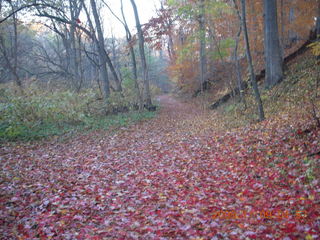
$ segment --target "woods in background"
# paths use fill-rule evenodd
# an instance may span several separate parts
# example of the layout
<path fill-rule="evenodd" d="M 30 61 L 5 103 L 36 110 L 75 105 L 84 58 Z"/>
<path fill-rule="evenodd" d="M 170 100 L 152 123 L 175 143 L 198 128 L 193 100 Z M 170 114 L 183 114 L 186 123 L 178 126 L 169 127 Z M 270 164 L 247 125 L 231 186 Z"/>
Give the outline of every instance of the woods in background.
<path fill-rule="evenodd" d="M 107 101 L 111 95 L 118 94 L 124 98 L 129 97 L 133 107 L 145 105 L 148 109 L 152 109 L 151 92 L 157 88 L 168 92 L 169 84 L 165 72 L 166 58 L 143 41 L 143 34 L 139 20 L 139 8 L 134 1 L 128 2 L 136 16 L 137 28 L 132 30 L 126 27 L 127 33 L 131 36 L 126 39 L 106 34 L 113 26 L 103 26 L 102 10 L 114 13 L 105 1 L 92 0 L 88 1 L 79 0 L 59 1 L 43 0 L 39 1 L 1 1 L 0 50 L 0 56 L 1 72 L 0 81 L 4 83 L 12 81 L 23 91 L 24 86 L 32 79 L 38 79 L 41 85 L 46 84 L 50 87 L 62 87 L 71 89 L 78 92 L 86 88 L 98 88 L 102 97 Z M 116 18 L 125 18 L 124 14 Z M 137 37 L 129 32 L 137 33 Z M 141 58 L 136 58 L 136 55 L 141 55 Z M 131 68 L 136 68 L 132 73 Z"/>
<path fill-rule="evenodd" d="M 142 6 L 132 0 L 121 3 L 121 14 L 116 15 L 116 10 L 109 2 L 102 0 L 82 0 L 54 1 L 48 0 L 16 1 L 2 0 L 1 5 L 0 46 L 1 82 L 14 81 L 23 92 L 23 86 L 31 77 L 51 85 L 63 85 L 78 92 L 85 88 L 97 87 L 105 100 L 116 94 L 124 98 L 128 95 L 133 95 L 132 105 L 139 108 L 152 109 L 152 89 L 157 87 L 166 92 L 170 87 L 168 75 L 180 91 L 190 93 L 199 93 L 208 89 L 217 90 L 213 94 L 218 96 L 219 92 L 232 91 L 243 100 L 244 89 L 249 83 L 253 88 L 259 111 L 259 119 L 264 120 L 263 108 L 255 76 L 264 69 L 266 74 L 265 88 L 271 88 L 283 80 L 283 60 L 309 39 L 311 31 L 316 31 L 316 22 L 319 27 L 319 0 L 304 1 L 274 0 L 244 1 L 234 0 L 214 1 L 202 0 L 196 1 L 160 0 L 157 15 L 146 24 L 140 24 L 139 13 Z M 112 26 L 104 26 L 102 11 L 107 11 L 125 28 L 126 38 L 118 38 L 108 35 L 106 29 L 112 29 Z M 130 29 L 123 9 L 124 5 L 131 7 L 135 17 L 135 29 Z M 24 21 L 25 17 L 31 17 L 32 21 Z M 250 78 L 246 77 L 248 66 Z"/>
<path fill-rule="evenodd" d="M 274 0 L 270 1 L 264 0 L 254 1 L 250 0 L 242 1 L 190 1 L 168 0 L 163 3 L 162 7 L 158 13 L 158 17 L 151 20 L 149 25 L 151 36 L 161 39 L 161 44 L 168 49 L 170 58 L 169 73 L 172 79 L 183 92 L 197 93 L 209 88 L 216 90 L 215 95 L 219 95 L 218 91 L 233 91 L 239 93 L 242 100 L 244 84 L 242 78 L 247 82 L 246 69 L 249 68 L 250 80 L 259 110 L 259 119 L 264 120 L 263 107 L 255 77 L 263 70 L 266 72 L 265 88 L 269 89 L 283 80 L 283 62 L 284 58 L 295 51 L 310 39 L 310 31 L 314 32 L 319 9 L 318 0 L 308 1 L 288 1 L 284 0 L 278 1 Z"/>

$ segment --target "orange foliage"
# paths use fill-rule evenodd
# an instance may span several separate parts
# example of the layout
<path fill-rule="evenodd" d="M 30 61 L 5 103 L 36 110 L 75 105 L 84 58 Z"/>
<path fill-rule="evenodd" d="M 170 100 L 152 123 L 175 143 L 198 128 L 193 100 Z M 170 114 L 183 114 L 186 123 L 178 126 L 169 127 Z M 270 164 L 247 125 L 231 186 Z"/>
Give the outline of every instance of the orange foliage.
<path fill-rule="evenodd" d="M 170 31 L 163 27 L 156 29 L 156 36 L 165 39 L 170 35 L 173 40 L 173 48 L 175 56 L 171 57 L 171 62 L 168 70 L 172 79 L 177 83 L 178 87 L 188 91 L 193 91 L 199 88 L 199 39 L 197 2 L 193 0 L 189 0 L 182 2 L 180 1 L 174 5 L 167 6 L 173 16 L 169 17 L 167 11 L 165 15 L 159 17 L 158 24 L 162 19 L 176 19 L 170 27 Z M 215 8 L 213 1 L 206 1 L 207 6 L 206 18 L 207 32 L 206 36 L 207 48 L 208 80 L 216 82 L 219 82 L 219 76 L 216 70 L 222 68 L 216 65 L 233 63 L 234 46 L 224 46 L 223 41 L 230 39 L 235 39 L 239 28 L 239 21 L 234 8 L 232 1 L 224 1 L 226 8 Z M 284 52 L 284 56 L 289 55 L 303 44 L 309 37 L 311 28 L 314 28 L 314 19 L 317 15 L 317 0 L 278 0 L 278 18 L 280 39 Z M 247 0 L 247 16 L 249 35 L 255 69 L 257 73 L 264 69 L 264 35 L 263 0 Z M 238 52 L 241 60 L 244 55 L 244 49 L 242 35 Z M 181 10 L 181 7 L 189 5 L 192 8 Z M 169 44 L 168 40 L 163 40 L 162 45 Z M 217 5 L 222 4 L 223 1 L 217 1 Z M 181 15 L 182 11 L 188 12 Z M 223 67 L 228 71 L 229 67 Z M 227 82 L 232 82 L 229 78 Z M 225 86 L 229 84 L 222 84 Z"/>

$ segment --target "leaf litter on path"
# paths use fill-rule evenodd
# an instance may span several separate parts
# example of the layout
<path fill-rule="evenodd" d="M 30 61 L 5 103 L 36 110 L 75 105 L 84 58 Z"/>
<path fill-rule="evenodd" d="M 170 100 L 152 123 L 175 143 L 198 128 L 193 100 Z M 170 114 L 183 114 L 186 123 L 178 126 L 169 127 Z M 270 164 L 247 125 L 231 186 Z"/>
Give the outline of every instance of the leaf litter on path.
<path fill-rule="evenodd" d="M 226 132 L 214 131 L 205 115 L 193 105 L 179 101 L 164 95 L 160 98 L 162 109 L 156 118 L 119 131 L 114 134 L 96 137 L 95 133 L 77 137 L 62 143 L 50 142 L 40 142 L 31 144 L 5 145 L 0 148 L 1 169 L 0 174 L 0 239 L 320 239 L 320 191 L 319 176 L 309 170 L 319 168 L 319 156 L 307 157 L 308 153 L 319 151 L 319 129 L 314 129 L 302 137 L 285 124 L 270 120 L 251 126 Z"/>

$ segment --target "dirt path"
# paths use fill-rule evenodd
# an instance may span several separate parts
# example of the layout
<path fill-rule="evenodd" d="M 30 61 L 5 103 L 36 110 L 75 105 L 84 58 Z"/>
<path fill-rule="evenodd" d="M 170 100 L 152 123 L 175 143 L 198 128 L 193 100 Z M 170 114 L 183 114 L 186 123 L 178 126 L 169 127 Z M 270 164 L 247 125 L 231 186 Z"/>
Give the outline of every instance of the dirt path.
<path fill-rule="evenodd" d="M 115 134 L 102 137 L 92 134 L 75 138 L 66 143 L 50 143 L 1 149 L 1 181 L 0 236 L 4 239 L 252 239 L 276 239 L 294 233 L 296 237 L 303 237 L 311 231 L 319 231 L 319 225 L 316 221 L 317 214 L 304 222 L 299 222 L 294 214 L 299 210 L 311 211 L 319 206 L 317 202 L 309 202 L 298 205 L 288 205 L 289 199 L 299 199 L 300 194 L 296 192 L 300 183 L 287 182 L 279 177 L 279 172 L 267 166 L 261 159 L 271 150 L 265 146 L 269 139 L 261 140 L 253 145 L 250 141 L 258 141 L 260 134 L 254 131 L 241 134 L 227 133 L 223 136 L 197 135 L 193 129 L 201 127 L 202 112 L 193 105 L 181 102 L 168 96 L 159 97 L 162 108 L 156 119 L 149 120 L 119 131 Z M 291 211 L 287 218 L 263 219 L 257 215 L 264 209 L 279 209 L 280 213 Z M 316 189 L 312 186 L 307 189 L 309 198 L 317 200 Z M 229 209 L 233 211 L 228 219 L 221 219 L 220 211 Z M 250 144 L 260 150 L 247 149 Z M 276 146 L 270 146 L 276 151 Z"/>

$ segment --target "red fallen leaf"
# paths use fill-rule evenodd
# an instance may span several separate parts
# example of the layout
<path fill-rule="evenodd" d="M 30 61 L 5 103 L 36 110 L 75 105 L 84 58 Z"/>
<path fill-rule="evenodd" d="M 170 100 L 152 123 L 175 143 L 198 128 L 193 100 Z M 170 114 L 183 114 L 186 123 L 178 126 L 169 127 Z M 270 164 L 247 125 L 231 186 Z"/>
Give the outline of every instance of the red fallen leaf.
<path fill-rule="evenodd" d="M 22 233 L 22 231 L 23 233 L 25 229 L 23 225 L 22 224 L 18 224 L 17 229 L 18 231 Z"/>
<path fill-rule="evenodd" d="M 283 231 L 287 233 L 291 233 L 295 232 L 296 228 L 296 223 L 292 222 L 288 222 L 290 223 L 287 223 L 283 226 L 281 227 Z"/>
<path fill-rule="evenodd" d="M 308 165 L 302 164 L 305 153 L 291 150 L 294 146 L 302 148 L 306 139 L 300 139 L 284 123 L 267 121 L 263 124 L 224 133 L 209 132 L 204 135 L 185 133 L 194 130 L 204 120 L 194 107 L 164 96 L 166 103 L 157 118 L 120 131 L 112 136 L 106 134 L 102 140 L 96 133 L 86 136 L 77 137 L 66 143 L 35 144 L 17 147 L 0 147 L 0 157 L 1 161 L 0 176 L 7 176 L 0 184 L 1 193 L 0 202 L 1 233 L 4 239 L 13 239 L 18 231 L 24 231 L 18 235 L 31 235 L 28 239 L 37 238 L 43 239 L 64 237 L 68 239 L 98 239 L 95 234 L 108 239 L 158 239 L 162 238 L 183 239 L 232 239 L 245 238 L 268 239 L 276 237 L 282 240 L 292 232 L 296 236 L 308 233 L 315 235 L 319 230 L 317 223 L 319 204 L 319 180 L 305 185 L 303 181 Z M 212 218 L 216 211 L 232 211 L 232 219 Z M 318 149 L 318 134 L 310 134 L 309 149 Z M 279 210 L 278 215 L 270 219 L 261 218 L 261 211 Z M 308 217 L 301 219 L 290 213 L 299 209 L 305 210 Z M 195 113 L 199 117 L 195 124 L 194 119 Z"/>
<path fill-rule="evenodd" d="M 100 236 L 94 236 L 89 238 L 91 240 L 101 240 L 104 238 Z"/>
<path fill-rule="evenodd" d="M 256 233 L 251 231 L 248 231 L 244 233 L 244 235 L 250 237 L 250 239 L 256 239 L 257 238 L 257 234 Z"/>
<path fill-rule="evenodd" d="M 301 135 L 305 132 L 303 132 L 302 129 L 299 129 L 295 132 L 299 135 Z"/>
<path fill-rule="evenodd" d="M 76 21 L 78 24 L 82 24 L 81 23 L 80 19 L 76 19 Z"/>

